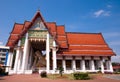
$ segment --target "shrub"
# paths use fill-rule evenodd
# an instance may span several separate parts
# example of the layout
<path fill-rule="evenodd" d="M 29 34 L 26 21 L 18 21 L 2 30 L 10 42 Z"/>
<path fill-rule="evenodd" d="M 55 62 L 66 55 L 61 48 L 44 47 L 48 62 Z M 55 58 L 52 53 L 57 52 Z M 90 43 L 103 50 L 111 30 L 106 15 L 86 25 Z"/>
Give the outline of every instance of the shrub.
<path fill-rule="evenodd" d="M 8 75 L 8 72 L 5 72 L 5 68 L 1 67 L 0 68 L 0 76 Z"/>
<path fill-rule="evenodd" d="M 47 75 L 46 71 L 42 71 L 40 75 L 42 78 L 47 77 Z"/>
<path fill-rule="evenodd" d="M 75 80 L 87 80 L 91 78 L 89 76 L 88 73 L 83 73 L 79 72 L 77 73 L 73 73 L 73 76 Z"/>
<path fill-rule="evenodd" d="M 59 67 L 59 69 L 58 67 L 59 73 L 61 76 L 61 78 L 64 70 L 63 67 Z"/>

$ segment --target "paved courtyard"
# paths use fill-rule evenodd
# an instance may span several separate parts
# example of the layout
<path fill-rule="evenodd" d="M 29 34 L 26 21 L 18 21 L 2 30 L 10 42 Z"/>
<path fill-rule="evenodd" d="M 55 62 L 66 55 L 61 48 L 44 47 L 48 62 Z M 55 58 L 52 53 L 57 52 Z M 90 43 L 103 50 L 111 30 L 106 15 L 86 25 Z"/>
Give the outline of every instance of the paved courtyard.
<path fill-rule="evenodd" d="M 53 79 L 42 78 L 37 74 L 33 74 L 31 75 L 13 75 L 2 77 L 0 77 L 0 82 L 80 82 L 78 81 L 85 82 L 120 82 L 120 75 L 115 76 L 117 75 L 102 75 L 104 76 L 100 75 L 95 76 L 95 78 L 90 80 L 74 80 L 60 79 L 55 80 Z"/>

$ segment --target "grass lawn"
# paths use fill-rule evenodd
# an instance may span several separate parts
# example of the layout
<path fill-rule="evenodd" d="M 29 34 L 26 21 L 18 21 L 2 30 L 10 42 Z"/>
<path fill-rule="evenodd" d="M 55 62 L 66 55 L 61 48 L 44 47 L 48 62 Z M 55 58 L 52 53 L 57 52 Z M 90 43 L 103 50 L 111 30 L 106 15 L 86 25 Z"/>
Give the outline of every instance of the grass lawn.
<path fill-rule="evenodd" d="M 47 77 L 48 79 L 52 79 L 56 80 L 57 79 L 61 79 L 74 80 L 73 74 L 63 74 L 62 78 L 60 75 L 61 74 L 48 74 Z M 89 74 L 90 78 L 91 79 L 93 79 L 97 77 L 95 76 L 100 76 L 102 74 Z"/>
<path fill-rule="evenodd" d="M 61 77 L 60 74 L 48 74 L 47 78 L 48 76 L 48 79 L 63 79 L 74 80 L 73 75 L 71 74 L 63 74 Z"/>

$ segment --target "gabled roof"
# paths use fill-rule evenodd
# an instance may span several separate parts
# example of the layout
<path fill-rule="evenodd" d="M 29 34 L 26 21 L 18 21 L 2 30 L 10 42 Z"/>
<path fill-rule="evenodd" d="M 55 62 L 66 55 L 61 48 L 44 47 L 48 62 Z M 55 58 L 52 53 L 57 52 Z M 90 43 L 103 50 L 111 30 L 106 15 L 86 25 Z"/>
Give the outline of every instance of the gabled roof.
<path fill-rule="evenodd" d="M 65 28 L 62 24 L 61 26 L 59 25 L 58 27 L 58 24 L 57 26 L 55 22 L 47 22 L 46 24 L 48 28 L 48 29 L 58 44 L 60 48 L 68 48 L 66 35 L 65 31 L 64 27 Z"/>
<path fill-rule="evenodd" d="M 23 29 L 23 24 L 21 24 L 15 23 L 12 31 L 9 37 L 8 41 L 6 45 L 12 47 L 14 47 L 16 42 L 17 42 L 21 33 Z"/>
<path fill-rule="evenodd" d="M 62 24 L 61 26 L 57 26 L 57 40 L 59 44 L 60 48 L 68 48 L 68 45 L 67 39 L 66 35 L 67 37 L 65 30 L 65 28 Z"/>
<path fill-rule="evenodd" d="M 103 38 L 101 33 L 76 33 L 68 32 L 67 35 L 68 39 L 68 43 L 71 44 L 81 44 L 81 45 L 85 44 L 88 45 L 86 44 L 90 45 L 88 44 L 97 45 L 105 45 L 106 44 Z"/>
<path fill-rule="evenodd" d="M 67 32 L 67 39 L 69 47 L 68 49 L 62 49 L 58 51 L 58 55 L 59 54 L 70 56 L 78 55 L 81 56 L 79 55 L 83 56 L 85 55 L 88 56 L 111 56 L 116 54 L 109 48 L 109 47 L 106 43 L 101 33 L 79 33 Z"/>
<path fill-rule="evenodd" d="M 11 33 L 10 34 L 8 41 L 6 45 L 12 48 L 13 48 L 18 41 L 18 39 L 20 39 L 28 30 L 33 24 L 38 17 L 40 17 L 44 25 L 46 26 L 45 22 L 43 18 L 40 13 L 40 11 L 37 11 L 37 12 L 30 23 L 30 21 L 25 21 L 24 24 L 21 24 L 15 23 Z M 14 35 L 13 36 L 13 34 L 14 34 Z"/>
<path fill-rule="evenodd" d="M 50 31 L 52 36 L 56 37 L 56 32 L 57 34 L 56 30 L 57 31 L 56 23 L 54 22 L 46 22 L 47 27 L 49 31 Z"/>
<path fill-rule="evenodd" d="M 56 42 L 58 44 L 59 48 L 58 52 L 57 53 L 58 55 L 65 56 L 77 56 L 75 55 L 80 56 L 111 56 L 116 54 L 112 51 L 112 50 L 107 44 L 104 39 L 101 33 L 85 33 L 69 32 L 65 32 L 65 26 L 63 25 L 56 25 L 56 23 L 54 22 L 45 22 L 45 21 L 40 13 L 40 11 L 37 11 L 37 12 L 31 21 L 25 21 L 24 24 L 21 24 L 15 23 L 12 31 L 10 34 L 8 41 L 6 45 L 12 48 L 14 48 L 16 44 L 17 44 L 19 39 L 21 39 L 21 38 L 32 26 L 37 18 L 40 17 L 41 19 L 41 20 L 50 34 Z"/>

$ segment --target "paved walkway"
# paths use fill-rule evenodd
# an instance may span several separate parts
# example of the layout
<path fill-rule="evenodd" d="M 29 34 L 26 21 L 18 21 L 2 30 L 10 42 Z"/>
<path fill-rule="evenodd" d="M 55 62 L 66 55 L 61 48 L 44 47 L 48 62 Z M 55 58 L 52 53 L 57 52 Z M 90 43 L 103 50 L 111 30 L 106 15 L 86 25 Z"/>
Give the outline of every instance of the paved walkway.
<path fill-rule="evenodd" d="M 120 75 L 104 75 L 104 77 L 112 79 L 119 80 L 120 82 Z"/>
<path fill-rule="evenodd" d="M 107 78 L 101 75 L 98 75 L 94 77 L 96 78 L 89 80 L 72 80 L 60 79 L 54 80 L 52 79 L 42 78 L 38 75 L 36 74 L 32 74 L 34 75 L 14 75 L 2 77 L 0 77 L 0 82 L 120 82 L 120 80 L 118 80 Z"/>

